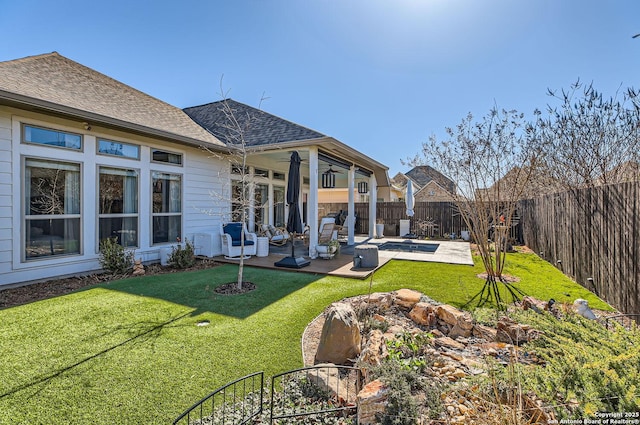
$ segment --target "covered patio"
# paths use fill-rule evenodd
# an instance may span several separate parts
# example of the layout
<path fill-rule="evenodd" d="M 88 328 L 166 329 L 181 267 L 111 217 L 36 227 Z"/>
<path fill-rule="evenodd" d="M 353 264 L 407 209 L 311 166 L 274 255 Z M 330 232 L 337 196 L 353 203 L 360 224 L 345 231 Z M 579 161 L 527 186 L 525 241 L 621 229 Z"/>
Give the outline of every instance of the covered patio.
<path fill-rule="evenodd" d="M 319 212 L 318 192 L 324 189 L 346 188 L 348 207 L 344 225 L 348 247 L 355 244 L 355 196 L 359 196 L 358 201 L 369 202 L 369 217 L 376 217 L 376 201 L 389 193 L 388 167 L 332 137 L 231 99 L 183 109 L 191 118 L 229 146 L 231 155 L 237 157 L 230 166 L 231 222 L 243 215 L 234 213 L 239 210 L 247 212 L 247 226 L 249 231 L 259 233 L 263 224 L 285 227 L 290 206 L 286 204 L 286 192 L 289 163 L 292 152 L 297 152 L 300 158 L 300 193 L 298 206 L 303 223 L 308 226 L 309 242 L 306 254 L 312 259 L 317 258 L 317 251 L 320 220 L 328 212 Z M 247 182 L 249 187 L 249 205 L 234 205 L 234 194 L 241 194 Z M 369 225 L 367 236 L 374 237 L 375 219 Z"/>

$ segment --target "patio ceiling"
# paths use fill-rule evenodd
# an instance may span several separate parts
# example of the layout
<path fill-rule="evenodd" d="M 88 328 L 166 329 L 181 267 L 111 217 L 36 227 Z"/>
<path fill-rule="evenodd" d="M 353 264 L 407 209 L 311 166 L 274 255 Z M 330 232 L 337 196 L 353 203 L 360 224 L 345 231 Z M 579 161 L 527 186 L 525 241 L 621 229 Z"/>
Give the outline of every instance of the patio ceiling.
<path fill-rule="evenodd" d="M 280 144 L 273 149 L 257 149 L 250 153 L 251 158 L 260 157 L 259 161 L 251 161 L 256 165 L 284 172 L 288 170 L 290 155 L 294 150 L 298 152 L 302 160 L 301 167 L 302 176 L 309 176 L 309 146 L 318 146 L 319 153 L 318 168 L 318 180 L 321 181 L 321 174 L 330 168 L 336 171 L 336 187 L 348 187 L 348 170 L 352 163 L 356 168 L 356 181 L 367 181 L 370 174 L 375 174 L 378 186 L 389 186 L 389 180 L 387 172 L 388 168 L 345 145 L 331 138 Z"/>

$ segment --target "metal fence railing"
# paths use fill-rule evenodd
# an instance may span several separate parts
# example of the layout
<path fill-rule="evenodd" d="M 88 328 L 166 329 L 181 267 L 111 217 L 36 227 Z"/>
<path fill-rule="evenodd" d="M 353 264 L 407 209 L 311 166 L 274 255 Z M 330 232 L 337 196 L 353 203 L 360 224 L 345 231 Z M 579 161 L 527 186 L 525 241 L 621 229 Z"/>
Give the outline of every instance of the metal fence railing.
<path fill-rule="evenodd" d="M 281 419 L 290 419 L 313 415 L 342 415 L 346 417 L 357 414 L 357 402 L 356 397 L 360 389 L 362 376 L 360 369 L 354 367 L 330 365 L 316 365 L 286 372 L 273 376 L 271 385 L 270 422 Z"/>
<path fill-rule="evenodd" d="M 240 425 L 245 424 L 257 417 L 263 412 L 263 398 L 264 376 L 263 372 L 257 372 L 235 380 L 217 389 L 196 403 L 180 415 L 172 424 L 177 425 Z"/>

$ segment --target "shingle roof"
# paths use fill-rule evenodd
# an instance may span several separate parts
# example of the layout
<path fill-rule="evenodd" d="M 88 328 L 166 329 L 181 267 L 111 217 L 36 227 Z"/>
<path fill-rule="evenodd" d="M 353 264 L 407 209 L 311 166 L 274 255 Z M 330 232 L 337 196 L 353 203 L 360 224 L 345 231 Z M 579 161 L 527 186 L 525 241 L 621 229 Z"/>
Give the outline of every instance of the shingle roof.
<path fill-rule="evenodd" d="M 143 131 L 149 129 L 152 134 L 159 132 L 213 145 L 223 146 L 221 142 L 189 118 L 182 110 L 124 84 L 54 52 L 0 63 L 0 91 L 76 110 L 80 113 L 84 112 L 107 118 L 109 122 L 117 122 L 125 127 L 130 124 Z"/>
<path fill-rule="evenodd" d="M 415 167 L 405 174 L 422 187 L 423 187 L 431 181 L 434 180 L 448 191 L 453 193 L 455 190 L 455 183 L 435 169 L 427 165 Z"/>
<path fill-rule="evenodd" d="M 279 143 L 323 138 L 327 136 L 320 133 L 263 111 L 230 99 L 227 99 L 199 106 L 185 108 L 184 112 L 190 116 L 193 120 L 205 128 L 225 143 L 238 144 L 237 137 L 233 137 L 238 127 L 242 128 L 246 146 L 260 146 L 271 145 Z M 228 105 L 238 123 L 238 126 L 229 126 L 229 119 L 224 111 L 224 101 Z"/>

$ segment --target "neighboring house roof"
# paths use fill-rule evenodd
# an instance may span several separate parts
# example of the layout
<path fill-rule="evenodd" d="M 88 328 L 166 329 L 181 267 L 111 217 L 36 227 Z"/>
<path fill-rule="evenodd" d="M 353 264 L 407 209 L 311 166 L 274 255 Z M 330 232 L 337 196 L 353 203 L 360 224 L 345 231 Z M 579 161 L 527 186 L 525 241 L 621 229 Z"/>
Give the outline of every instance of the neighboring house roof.
<path fill-rule="evenodd" d="M 27 106 L 32 109 L 70 117 L 79 117 L 94 125 L 99 123 L 198 146 L 223 147 L 223 143 L 194 122 L 182 110 L 124 84 L 54 52 L 0 63 L 0 101 L 20 107 Z"/>
<path fill-rule="evenodd" d="M 239 143 L 234 136 L 238 132 L 236 128 L 232 128 L 228 125 L 230 121 L 224 107 L 225 101 L 237 124 L 243 131 L 244 141 L 247 147 L 264 146 L 287 142 L 327 138 L 324 134 L 318 132 L 239 102 L 228 99 L 202 105 L 185 108 L 184 112 L 196 122 L 205 128 L 225 143 L 235 144 Z"/>
<path fill-rule="evenodd" d="M 416 166 L 408 172 L 404 174 L 421 187 L 423 187 L 432 180 L 434 180 L 441 186 L 451 193 L 455 193 L 455 183 L 446 177 L 440 172 L 428 165 L 421 166 Z"/>
<path fill-rule="evenodd" d="M 440 183 L 435 180 L 431 180 L 424 186 L 418 189 L 414 194 L 415 197 L 419 197 L 421 193 L 426 191 L 429 190 L 434 190 L 434 186 L 443 190 L 449 194 L 451 193 L 447 188 L 443 187 Z"/>

